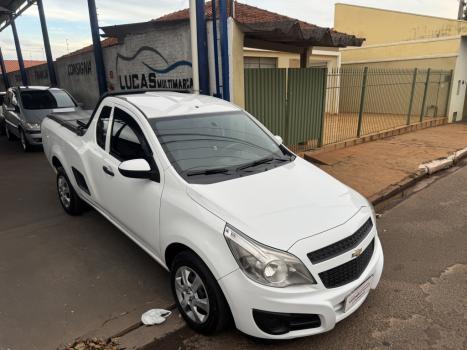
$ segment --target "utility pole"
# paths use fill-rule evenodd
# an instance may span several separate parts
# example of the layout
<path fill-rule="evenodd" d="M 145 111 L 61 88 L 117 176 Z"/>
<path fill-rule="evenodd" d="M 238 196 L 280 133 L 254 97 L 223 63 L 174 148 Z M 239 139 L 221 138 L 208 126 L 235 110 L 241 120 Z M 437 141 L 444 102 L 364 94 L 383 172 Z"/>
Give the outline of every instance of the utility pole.
<path fill-rule="evenodd" d="M 464 0 L 459 0 L 458 18 L 458 20 L 464 20 L 464 10 L 466 5 L 466 1 Z"/>

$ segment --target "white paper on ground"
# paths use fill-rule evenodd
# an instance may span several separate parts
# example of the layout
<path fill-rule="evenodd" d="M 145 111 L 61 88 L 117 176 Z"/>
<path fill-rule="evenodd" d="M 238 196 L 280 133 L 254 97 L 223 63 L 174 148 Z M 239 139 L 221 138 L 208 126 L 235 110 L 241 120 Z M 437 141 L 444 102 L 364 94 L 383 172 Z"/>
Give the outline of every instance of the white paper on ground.
<path fill-rule="evenodd" d="M 166 320 L 172 313 L 173 312 L 167 310 L 161 309 L 151 309 L 143 314 L 141 317 L 141 322 L 146 325 L 152 325 L 161 324 L 166 321 Z"/>

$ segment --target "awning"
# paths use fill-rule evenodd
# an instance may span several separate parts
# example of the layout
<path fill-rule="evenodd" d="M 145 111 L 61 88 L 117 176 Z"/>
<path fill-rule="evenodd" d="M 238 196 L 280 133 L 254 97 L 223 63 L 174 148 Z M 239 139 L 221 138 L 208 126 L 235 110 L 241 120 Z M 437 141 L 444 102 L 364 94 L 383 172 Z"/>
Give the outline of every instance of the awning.
<path fill-rule="evenodd" d="M 35 3 L 35 0 L 0 0 L 0 31 L 4 29 L 8 23 L 12 15 L 18 15 L 23 12 L 33 4 Z"/>

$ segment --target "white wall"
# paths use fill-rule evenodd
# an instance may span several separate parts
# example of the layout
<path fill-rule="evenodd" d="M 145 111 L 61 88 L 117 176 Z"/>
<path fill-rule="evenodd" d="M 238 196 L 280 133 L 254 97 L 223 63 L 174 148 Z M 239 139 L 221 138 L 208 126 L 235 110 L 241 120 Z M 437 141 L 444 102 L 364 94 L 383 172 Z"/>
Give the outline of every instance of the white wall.
<path fill-rule="evenodd" d="M 461 41 L 459 54 L 457 58 L 452 85 L 451 92 L 451 98 L 449 110 L 449 122 L 462 120 L 467 87 L 467 37 L 462 37 Z M 455 113 L 457 113 L 457 117 L 453 118 Z"/>

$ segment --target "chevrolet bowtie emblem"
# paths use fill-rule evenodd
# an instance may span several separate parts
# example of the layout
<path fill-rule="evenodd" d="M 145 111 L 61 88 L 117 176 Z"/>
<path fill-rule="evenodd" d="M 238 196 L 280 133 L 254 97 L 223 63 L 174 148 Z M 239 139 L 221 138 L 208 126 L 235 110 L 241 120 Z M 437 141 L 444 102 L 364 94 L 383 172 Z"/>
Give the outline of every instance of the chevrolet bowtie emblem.
<path fill-rule="evenodd" d="M 364 249 L 360 248 L 356 250 L 352 253 L 352 258 L 354 258 L 358 257 L 362 254 L 363 250 Z"/>

